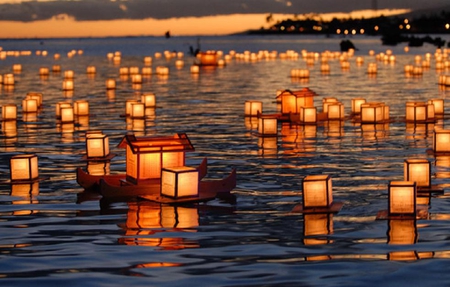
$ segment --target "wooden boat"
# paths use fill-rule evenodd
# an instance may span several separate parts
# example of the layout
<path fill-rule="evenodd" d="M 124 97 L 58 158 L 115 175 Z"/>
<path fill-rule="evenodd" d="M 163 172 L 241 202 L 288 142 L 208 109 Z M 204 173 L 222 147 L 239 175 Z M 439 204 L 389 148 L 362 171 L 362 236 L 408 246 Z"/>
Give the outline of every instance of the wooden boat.
<path fill-rule="evenodd" d="M 99 175 L 91 175 L 86 172 L 80 168 L 77 168 L 77 183 L 81 186 L 86 190 L 92 190 L 94 191 L 99 189 L 100 185 L 100 180 L 107 180 L 115 185 L 121 182 L 125 181 L 126 175 L 124 174 Z M 197 168 L 199 171 L 199 178 L 201 179 L 206 176 L 207 172 L 207 160 L 205 157 Z M 158 184 L 159 186 L 159 179 Z"/>
<path fill-rule="evenodd" d="M 160 181 L 156 180 L 147 184 L 138 185 L 130 184 L 123 184 L 123 181 L 119 181 L 109 178 L 104 178 L 100 180 L 100 184 L 99 193 L 105 198 L 113 198 L 120 197 L 124 198 L 129 197 L 139 197 L 148 200 L 164 203 L 180 203 L 204 201 L 216 198 L 216 197 L 221 198 L 226 197 L 236 185 L 236 171 L 234 168 L 224 179 L 206 179 L 202 178 L 199 182 L 199 193 L 198 197 L 175 199 L 160 197 Z"/>

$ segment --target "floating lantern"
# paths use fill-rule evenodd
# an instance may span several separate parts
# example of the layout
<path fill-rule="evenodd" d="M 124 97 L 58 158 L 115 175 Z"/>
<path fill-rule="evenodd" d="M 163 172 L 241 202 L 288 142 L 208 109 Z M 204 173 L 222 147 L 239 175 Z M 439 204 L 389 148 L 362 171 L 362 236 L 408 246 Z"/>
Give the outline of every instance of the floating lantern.
<path fill-rule="evenodd" d="M 8 86 L 14 86 L 15 84 L 14 74 L 5 74 L 3 77 L 3 85 Z"/>
<path fill-rule="evenodd" d="M 190 72 L 193 74 L 198 74 L 200 71 L 200 67 L 197 65 L 192 65 L 190 68 Z"/>
<path fill-rule="evenodd" d="M 290 73 L 290 76 L 294 78 L 309 78 L 310 76 L 310 71 L 307 69 L 292 69 Z"/>
<path fill-rule="evenodd" d="M 138 68 L 140 67 L 133 66 L 131 67 L 129 67 L 129 74 L 132 75 L 139 74 L 140 69 Z"/>
<path fill-rule="evenodd" d="M 39 176 L 38 167 L 38 157 L 35 155 L 28 154 L 30 155 L 18 155 L 10 157 L 10 177 L 11 181 L 32 181 L 37 180 Z"/>
<path fill-rule="evenodd" d="M 69 79 L 73 79 L 74 77 L 74 72 L 72 70 L 68 70 L 64 72 L 64 79 L 69 80 Z"/>
<path fill-rule="evenodd" d="M 202 66 L 216 66 L 217 64 L 218 57 L 216 52 L 214 51 L 208 51 L 206 52 L 199 52 L 196 56 Z"/>
<path fill-rule="evenodd" d="M 74 115 L 79 116 L 84 116 L 89 115 L 89 102 L 85 100 L 79 100 L 74 102 Z"/>
<path fill-rule="evenodd" d="M 277 118 L 270 116 L 259 115 L 258 128 L 258 132 L 260 135 L 269 136 L 276 136 L 278 132 L 278 123 Z"/>
<path fill-rule="evenodd" d="M 167 67 L 162 66 L 158 66 L 157 68 L 156 66 L 156 74 L 158 75 L 165 76 L 169 75 L 169 68 Z"/>
<path fill-rule="evenodd" d="M 176 60 L 175 62 L 175 66 L 179 69 L 183 68 L 184 64 L 184 61 L 182 60 Z"/>
<path fill-rule="evenodd" d="M 434 105 L 434 112 L 436 115 L 440 115 L 444 114 L 444 100 L 442 99 L 430 99 L 432 100 L 428 100 L 428 102 L 426 103 Z"/>
<path fill-rule="evenodd" d="M 133 119 L 138 118 L 144 118 L 145 116 L 145 104 L 140 102 L 135 102 L 131 103 L 131 112 L 129 116 Z"/>
<path fill-rule="evenodd" d="M 419 188 L 431 188 L 431 164 L 429 160 L 425 159 L 406 159 L 404 162 L 404 181 L 411 181 L 416 182 L 416 186 Z"/>
<path fill-rule="evenodd" d="M 262 113 L 262 102 L 260 101 L 253 101 L 249 100 L 251 101 L 245 101 L 245 109 L 244 115 L 252 117 L 253 116 L 257 116 Z"/>
<path fill-rule="evenodd" d="M 105 158 L 110 155 L 109 144 L 109 139 L 107 135 L 97 133 L 93 134 L 86 133 L 86 155 L 88 159 L 99 158 Z"/>
<path fill-rule="evenodd" d="M 15 73 L 17 74 L 22 72 L 22 65 L 20 64 L 14 64 L 12 68 L 14 73 Z"/>
<path fill-rule="evenodd" d="M 125 113 L 128 117 L 129 116 L 132 114 L 132 104 L 139 102 L 136 100 L 130 99 L 132 100 L 126 100 L 125 107 Z"/>
<path fill-rule="evenodd" d="M 132 84 L 142 84 L 143 80 L 142 82 L 142 75 L 140 74 L 132 74 L 131 78 Z"/>
<path fill-rule="evenodd" d="M 41 107 L 43 102 L 43 97 L 42 93 L 29 92 L 31 93 L 27 93 L 26 98 L 29 99 L 33 99 L 37 100 L 37 103 L 38 107 Z"/>
<path fill-rule="evenodd" d="M 74 84 L 73 80 L 65 80 L 63 81 L 63 85 L 62 87 L 63 91 L 72 91 L 74 88 Z"/>
<path fill-rule="evenodd" d="M 406 121 L 413 122 L 422 122 L 427 120 L 428 118 L 428 104 L 427 104 L 423 102 L 407 102 L 406 105 Z"/>
<path fill-rule="evenodd" d="M 111 90 L 116 89 L 116 83 L 115 79 L 107 79 L 105 83 L 106 87 L 107 90 Z"/>
<path fill-rule="evenodd" d="M 389 197 L 388 206 L 388 215 L 393 216 L 391 215 L 398 216 L 396 215 L 407 216 L 411 216 L 415 217 L 416 213 L 416 199 L 417 187 L 415 182 L 409 181 L 390 181 L 388 188 Z"/>
<path fill-rule="evenodd" d="M 375 63 L 369 63 L 368 66 L 367 73 L 370 75 L 376 75 L 378 71 L 377 66 L 377 64 Z"/>
<path fill-rule="evenodd" d="M 433 149 L 435 153 L 445 153 L 450 152 L 450 130 L 439 129 L 435 129 L 434 131 L 433 138 Z"/>
<path fill-rule="evenodd" d="M 352 113 L 355 114 L 360 114 L 361 112 L 361 105 L 366 103 L 366 99 L 362 98 L 353 98 L 351 101 Z"/>
<path fill-rule="evenodd" d="M 71 107 L 71 104 L 68 102 L 58 102 L 57 104 L 56 102 L 55 114 L 56 118 L 61 118 L 61 108 L 66 107 Z"/>
<path fill-rule="evenodd" d="M 69 123 L 74 122 L 74 111 L 73 107 L 69 105 L 70 106 L 65 105 L 60 108 L 60 113 L 61 119 L 60 117 L 61 123 Z"/>
<path fill-rule="evenodd" d="M 156 98 L 155 94 L 151 93 L 147 93 L 142 95 L 141 96 L 141 102 L 144 103 L 146 109 L 147 108 L 152 108 L 156 107 Z"/>
<path fill-rule="evenodd" d="M 330 175 L 309 175 L 304 178 L 302 182 L 303 192 L 303 210 L 318 208 L 330 208 L 333 202 L 332 191 L 332 181 Z"/>
<path fill-rule="evenodd" d="M 184 166 L 179 167 L 165 168 L 162 169 L 161 182 L 161 195 L 176 199 L 181 198 L 190 197 L 194 197 L 198 196 L 199 173 L 196 168 Z"/>
<path fill-rule="evenodd" d="M 17 106 L 14 104 L 7 104 L 2 106 L 2 120 L 4 121 L 13 120 L 17 120 Z"/>
<path fill-rule="evenodd" d="M 89 74 L 96 74 L 96 67 L 94 66 L 88 66 L 86 69 L 86 73 Z"/>
<path fill-rule="evenodd" d="M 281 112 L 284 114 L 292 113 L 298 115 L 300 107 L 314 107 L 314 98 L 317 94 L 308 88 L 303 88 L 302 90 L 294 91 L 286 90 L 280 91 L 276 98 L 281 102 Z"/>
<path fill-rule="evenodd" d="M 361 123 L 365 124 L 370 123 L 377 123 L 384 122 L 386 119 L 386 106 L 382 103 L 378 103 L 374 102 L 376 103 L 366 103 L 361 105 Z M 387 114 L 389 112 L 388 108 L 387 110 Z"/>
<path fill-rule="evenodd" d="M 36 113 L 38 110 L 38 102 L 36 99 L 26 98 L 22 101 L 22 112 L 25 113 Z"/>
<path fill-rule="evenodd" d="M 336 97 L 326 97 L 322 99 L 322 112 L 326 114 L 328 114 L 328 107 L 331 103 L 332 104 L 339 102 Z"/>
<path fill-rule="evenodd" d="M 151 179 L 157 179 L 161 178 L 161 168 L 167 168 L 185 166 L 185 152 L 195 150 L 186 134 L 176 134 L 172 137 L 137 137 L 133 135 L 126 135 L 119 144 L 119 147 L 126 148 L 126 180 L 134 184 L 137 184 L 143 181 Z"/>
<path fill-rule="evenodd" d="M 59 65 L 53 65 L 52 68 L 52 72 L 55 73 L 60 73 L 61 71 L 61 66 Z"/>
<path fill-rule="evenodd" d="M 150 76 L 152 73 L 152 68 L 150 67 L 143 67 L 142 70 L 142 75 L 145 76 Z"/>
<path fill-rule="evenodd" d="M 327 118 L 330 120 L 340 120 L 344 119 L 345 114 L 344 113 L 344 106 L 343 104 L 339 102 L 334 102 L 336 103 L 329 103 L 328 106 Z"/>
<path fill-rule="evenodd" d="M 49 74 L 49 68 L 43 67 L 42 66 L 39 70 L 39 75 L 42 76 L 48 76 Z"/>
<path fill-rule="evenodd" d="M 151 56 L 148 56 L 144 57 L 144 65 L 146 66 L 150 66 L 152 63 L 152 58 Z"/>
<path fill-rule="evenodd" d="M 306 124 L 313 124 L 317 123 L 317 108 L 315 107 L 300 107 L 299 120 L 301 123 Z"/>

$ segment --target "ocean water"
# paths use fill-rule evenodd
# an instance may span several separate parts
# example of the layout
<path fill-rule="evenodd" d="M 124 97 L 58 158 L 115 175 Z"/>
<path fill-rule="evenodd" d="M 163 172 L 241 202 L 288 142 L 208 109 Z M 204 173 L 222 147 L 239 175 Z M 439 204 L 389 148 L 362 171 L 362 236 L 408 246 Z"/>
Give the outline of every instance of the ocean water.
<path fill-rule="evenodd" d="M 330 60 L 331 73 L 322 75 L 319 62 L 309 67 L 302 58 L 249 61 L 233 59 L 223 68 L 201 69 L 199 76 L 192 75 L 188 69 L 195 59 L 188 54 L 189 47 L 236 52 L 268 50 L 282 52 L 289 50 L 315 52 L 338 51 L 341 37 L 228 36 L 224 37 L 174 37 L 169 39 L 154 37 L 89 39 L 0 40 L 3 51 L 32 50 L 31 56 L 10 56 L 0 61 L 0 74 L 11 73 L 13 64 L 22 64 L 22 71 L 15 74 L 16 83 L 13 89 L 1 86 L 0 105 L 18 104 L 19 118 L 14 125 L 2 121 L 0 140 L 0 285 L 5 286 L 371 286 L 447 286 L 450 278 L 447 268 L 450 256 L 450 204 L 446 190 L 450 181 L 450 166 L 448 158 L 428 154 L 427 149 L 431 148 L 434 127 L 447 127 L 448 117 L 426 124 L 412 124 L 404 122 L 405 102 L 442 98 L 448 111 L 448 91 L 438 85 L 438 77 L 450 71 L 436 71 L 434 59 L 421 77 L 405 77 L 403 69 L 406 64 L 415 64 L 414 57 L 436 52 L 434 46 L 425 46 L 405 52 L 404 46 L 383 47 L 379 38 L 359 37 L 350 38 L 358 49 L 350 60 L 350 70 L 342 71 L 338 59 Z M 82 158 L 85 153 L 85 133 L 89 130 L 101 130 L 109 136 L 111 151 L 116 155 L 105 168 L 112 174 L 125 172 L 125 152 L 116 146 L 125 135 L 132 132 L 139 136 L 154 136 L 187 133 L 196 150 L 186 155 L 187 165 L 197 165 L 204 157 L 208 158 L 209 178 L 220 178 L 237 168 L 236 202 L 214 200 L 204 204 L 181 206 L 166 206 L 143 201 L 109 201 L 94 193 L 85 191 L 76 182 L 76 167 L 87 169 L 88 165 Z M 244 118 L 244 101 L 262 100 L 264 113 L 277 113 L 276 91 L 282 89 L 297 90 L 307 86 L 317 93 L 315 104 L 320 111 L 323 97 L 335 97 L 343 103 L 347 115 L 351 110 L 351 99 L 357 97 L 383 102 L 390 107 L 391 123 L 380 126 L 363 126 L 348 119 L 338 122 L 321 122 L 314 126 L 279 124 L 277 138 L 263 138 L 255 134 L 255 123 Z M 430 159 L 433 183 L 445 191 L 419 200 L 429 208 L 429 217 L 417 220 L 376 220 L 377 213 L 388 206 L 387 186 L 390 181 L 403 180 L 403 160 L 416 157 Z M 315 174 L 329 174 L 333 179 L 333 199 L 344 204 L 338 214 L 306 216 L 290 212 L 301 202 L 302 178 Z M 166 66 L 170 69 L 169 77 L 148 76 L 140 86 L 131 85 L 130 78 L 119 77 L 119 67 L 144 66 L 143 57 L 166 51 L 184 52 L 184 67 L 176 68 L 174 59 L 154 59 L 151 67 Z M 9 157 L 22 153 L 38 155 L 40 181 L 31 186 L 19 186 L 9 183 Z M 60 101 L 74 102 L 78 100 L 89 100 L 90 116 L 71 124 L 62 124 L 55 118 L 55 106 Z M 138 99 L 145 92 L 156 93 L 157 108 L 148 111 L 145 120 L 132 120 L 122 117 L 127 99 Z M 28 92 L 42 92 L 44 105 L 34 119 L 21 113 L 21 102 Z M 289 76 L 292 68 L 310 68 L 311 76 L 308 82 L 293 80 Z M 73 93 L 62 91 L 63 72 L 72 69 L 75 74 Z M 378 61 L 368 52 L 383 53 L 388 49 L 396 56 L 395 64 Z M 60 64 L 62 72 L 42 79 L 38 72 L 40 67 L 50 67 Z M 107 52 L 122 52 L 121 64 L 115 64 L 106 58 Z M 105 91 L 106 78 L 116 78 L 117 88 L 113 93 Z M 367 64 L 377 61 L 378 73 L 372 77 L 367 74 Z M 86 69 L 91 64 L 97 68 L 96 76 L 87 76 Z M 356 66 L 356 56 L 364 57 L 364 66 Z M 72 50 L 84 52 L 71 57 L 66 54 Z M 35 51 L 48 51 L 47 57 L 37 55 Z M 61 53 L 61 59 L 52 58 L 55 53 Z"/>

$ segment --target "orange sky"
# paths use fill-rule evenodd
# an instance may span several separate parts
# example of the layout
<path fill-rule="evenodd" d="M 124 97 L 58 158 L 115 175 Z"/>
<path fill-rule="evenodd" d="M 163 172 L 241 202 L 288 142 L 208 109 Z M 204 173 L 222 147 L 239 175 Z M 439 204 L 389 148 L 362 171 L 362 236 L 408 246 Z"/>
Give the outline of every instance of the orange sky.
<path fill-rule="evenodd" d="M 232 15 L 204 17 L 197 17 L 175 18 L 164 20 L 147 19 L 143 20 L 124 20 L 102 21 L 76 21 L 66 15 L 60 15 L 49 20 L 28 22 L 0 21 L 0 38 L 32 38 L 37 37 L 42 38 L 65 37 L 93 37 L 116 36 L 131 36 L 150 35 L 159 36 L 164 35 L 165 31 L 170 31 L 172 35 L 221 35 L 244 31 L 250 29 L 258 29 L 263 26 L 267 27 L 268 25 L 265 21 L 267 14 L 236 14 Z M 373 16 L 373 11 L 368 10 L 364 11 L 357 11 L 350 14 L 325 14 L 321 15 L 323 20 L 329 20 L 336 16 L 341 17 L 347 17 L 350 15 L 354 18 Z M 393 14 L 408 12 L 408 10 L 379 10 L 378 13 L 387 16 Z M 292 15 L 274 14 L 274 20 L 292 18 Z"/>

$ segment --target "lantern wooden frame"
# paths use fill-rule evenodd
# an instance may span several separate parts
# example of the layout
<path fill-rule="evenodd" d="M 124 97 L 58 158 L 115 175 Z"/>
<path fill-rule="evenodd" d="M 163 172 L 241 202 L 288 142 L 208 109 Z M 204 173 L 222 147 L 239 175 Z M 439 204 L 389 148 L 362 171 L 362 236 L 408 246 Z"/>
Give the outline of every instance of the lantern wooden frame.
<path fill-rule="evenodd" d="M 161 176 L 161 196 L 165 196 L 171 198 L 176 199 L 188 197 L 198 197 L 199 187 L 199 173 L 196 168 L 184 166 L 179 167 L 163 168 Z"/>
<path fill-rule="evenodd" d="M 39 179 L 38 160 L 37 155 L 31 154 L 25 154 L 23 155 L 15 155 L 10 158 L 10 176 L 11 182 L 29 182 L 34 181 Z"/>

